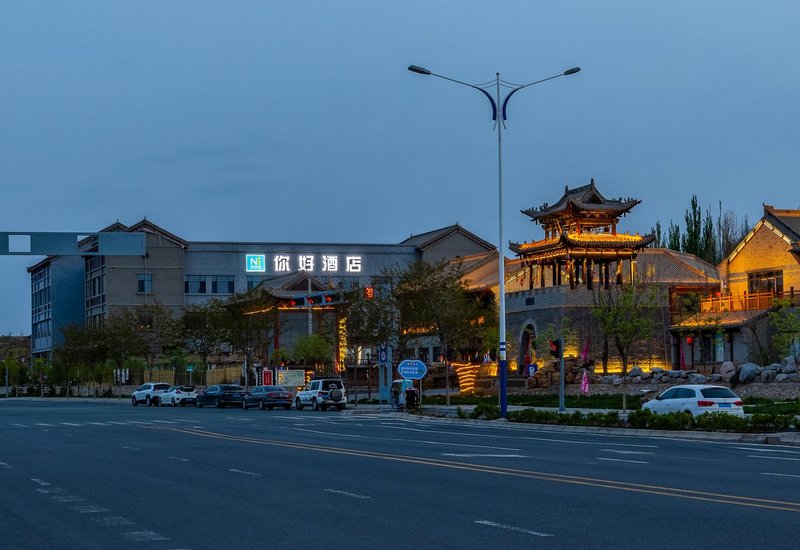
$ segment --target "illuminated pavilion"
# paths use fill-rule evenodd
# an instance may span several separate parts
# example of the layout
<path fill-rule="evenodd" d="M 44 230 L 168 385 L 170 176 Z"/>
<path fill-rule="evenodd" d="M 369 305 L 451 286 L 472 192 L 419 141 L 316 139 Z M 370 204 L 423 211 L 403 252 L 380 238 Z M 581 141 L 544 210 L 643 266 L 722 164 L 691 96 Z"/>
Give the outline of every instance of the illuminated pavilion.
<path fill-rule="evenodd" d="M 613 283 L 623 284 L 623 273 L 627 272 L 628 278 L 633 281 L 636 275 L 635 260 L 637 253 L 654 240 L 654 235 L 641 236 L 618 232 L 618 221 L 642 201 L 630 198 L 608 199 L 600 193 L 592 179 L 589 184 L 572 189 L 566 188 L 563 196 L 553 205 L 546 204 L 521 211 L 544 229 L 544 238 L 535 242 L 509 243 L 511 250 L 520 257 L 523 268 L 527 270 L 528 289 L 562 286 L 566 281 L 572 290 L 585 283 L 587 289 L 592 289 L 595 283 L 606 289 Z M 629 269 L 623 270 L 624 261 L 629 261 Z"/>

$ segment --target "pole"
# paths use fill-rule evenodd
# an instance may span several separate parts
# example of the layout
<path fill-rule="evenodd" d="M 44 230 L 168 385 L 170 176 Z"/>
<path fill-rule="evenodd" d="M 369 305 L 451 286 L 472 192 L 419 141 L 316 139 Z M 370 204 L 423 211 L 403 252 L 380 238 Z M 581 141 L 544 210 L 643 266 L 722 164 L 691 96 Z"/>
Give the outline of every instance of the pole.
<path fill-rule="evenodd" d="M 500 416 L 505 419 L 507 412 L 507 378 L 505 320 L 506 311 L 505 296 L 505 277 L 503 245 L 503 181 L 502 158 L 502 117 L 498 116 L 496 121 L 498 142 L 498 264 L 499 322 L 499 356 L 498 360 L 499 380 L 499 396 Z M 497 104 L 500 105 L 500 80 L 498 71 L 496 75 L 496 96 Z"/>
<path fill-rule="evenodd" d="M 565 385 L 564 362 L 564 340 L 563 335 L 559 340 L 559 371 L 560 375 L 559 380 L 559 412 L 565 412 Z"/>

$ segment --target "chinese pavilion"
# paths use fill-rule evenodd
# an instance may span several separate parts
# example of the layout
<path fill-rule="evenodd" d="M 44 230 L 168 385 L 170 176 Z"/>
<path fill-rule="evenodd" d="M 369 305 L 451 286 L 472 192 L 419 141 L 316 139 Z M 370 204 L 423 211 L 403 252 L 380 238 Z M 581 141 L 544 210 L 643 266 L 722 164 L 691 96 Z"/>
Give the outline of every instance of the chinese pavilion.
<path fill-rule="evenodd" d="M 617 284 L 623 284 L 623 264 L 626 259 L 631 263 L 627 272 L 633 281 L 635 277 L 635 259 L 638 252 L 654 240 L 654 235 L 641 236 L 618 233 L 617 228 L 620 219 L 642 201 L 634 199 L 607 199 L 597 190 L 593 178 L 589 184 L 572 189 L 566 187 L 564 194 L 556 204 L 521 210 L 544 229 L 544 239 L 535 242 L 509 243 L 512 251 L 519 255 L 526 270 L 529 291 L 536 287 L 559 286 L 567 282 L 572 290 L 583 284 L 589 289 L 593 288 L 595 276 L 598 284 L 608 289 L 612 280 Z"/>

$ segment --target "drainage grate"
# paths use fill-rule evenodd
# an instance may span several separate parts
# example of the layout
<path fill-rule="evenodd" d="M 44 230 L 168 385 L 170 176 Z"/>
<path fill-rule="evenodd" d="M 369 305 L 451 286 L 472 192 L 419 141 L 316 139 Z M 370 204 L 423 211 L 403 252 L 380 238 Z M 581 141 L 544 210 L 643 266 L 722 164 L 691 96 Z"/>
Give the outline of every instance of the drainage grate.
<path fill-rule="evenodd" d="M 763 440 L 762 443 L 768 445 L 779 445 L 781 444 L 781 440 L 780 436 L 776 435 L 766 435 Z"/>

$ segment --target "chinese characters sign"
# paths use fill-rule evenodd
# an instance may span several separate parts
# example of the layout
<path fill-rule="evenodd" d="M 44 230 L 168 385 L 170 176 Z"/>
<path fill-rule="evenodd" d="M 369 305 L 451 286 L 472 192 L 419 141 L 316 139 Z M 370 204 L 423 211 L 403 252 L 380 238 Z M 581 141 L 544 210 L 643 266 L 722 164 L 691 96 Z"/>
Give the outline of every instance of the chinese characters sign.
<path fill-rule="evenodd" d="M 340 272 L 351 273 L 362 273 L 362 256 L 356 255 L 338 255 L 322 254 L 318 255 L 310 254 L 273 254 L 270 259 L 271 273 L 289 273 L 297 271 L 310 272 L 317 270 L 327 274 Z M 263 273 L 267 272 L 267 256 L 263 254 L 246 254 L 245 259 L 245 271 L 249 273 L 254 272 Z"/>

